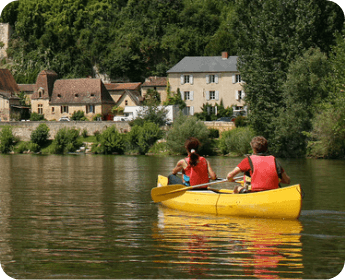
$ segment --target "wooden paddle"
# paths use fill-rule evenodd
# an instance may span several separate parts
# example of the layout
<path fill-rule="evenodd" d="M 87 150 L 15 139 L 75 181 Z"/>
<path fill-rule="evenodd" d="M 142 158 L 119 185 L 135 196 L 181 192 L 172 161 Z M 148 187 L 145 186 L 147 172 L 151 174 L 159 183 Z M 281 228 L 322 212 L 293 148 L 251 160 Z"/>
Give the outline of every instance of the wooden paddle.
<path fill-rule="evenodd" d="M 200 187 L 205 186 L 222 183 L 226 182 L 230 182 L 226 179 L 216 181 L 202 184 L 191 186 L 187 186 L 180 184 L 170 185 L 153 188 L 151 191 L 151 196 L 153 201 L 155 202 L 159 202 L 174 198 L 180 196 L 189 190 L 195 189 Z"/>

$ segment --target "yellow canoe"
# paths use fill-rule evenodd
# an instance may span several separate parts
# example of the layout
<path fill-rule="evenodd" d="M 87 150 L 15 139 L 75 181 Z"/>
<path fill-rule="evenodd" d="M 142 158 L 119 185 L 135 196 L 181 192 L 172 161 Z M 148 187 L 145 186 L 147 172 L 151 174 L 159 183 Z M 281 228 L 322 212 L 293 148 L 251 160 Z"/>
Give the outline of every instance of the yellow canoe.
<path fill-rule="evenodd" d="M 297 219 L 300 215 L 302 204 L 302 193 L 300 185 L 295 185 L 287 187 L 272 190 L 253 193 L 241 194 L 233 194 L 231 190 L 224 189 L 219 192 L 215 192 L 210 190 L 200 191 L 186 191 L 180 196 L 160 202 L 165 206 L 174 209 L 191 212 L 204 213 L 218 215 L 223 215 L 243 217 L 275 218 L 282 219 Z M 168 182 L 167 177 L 159 175 L 157 185 L 160 186 L 166 186 Z"/>

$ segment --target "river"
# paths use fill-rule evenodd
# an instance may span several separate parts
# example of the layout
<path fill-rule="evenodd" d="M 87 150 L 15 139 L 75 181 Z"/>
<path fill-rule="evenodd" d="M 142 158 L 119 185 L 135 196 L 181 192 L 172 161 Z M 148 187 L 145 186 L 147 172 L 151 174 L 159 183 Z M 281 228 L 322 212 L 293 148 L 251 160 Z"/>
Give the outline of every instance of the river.
<path fill-rule="evenodd" d="M 225 279 L 278 278 L 329 279 L 339 274 L 345 263 L 345 206 L 344 202 L 345 160 L 285 159 L 279 160 L 294 183 L 300 183 L 305 193 L 300 219 L 293 221 L 212 216 L 170 210 L 152 202 L 150 195 L 151 188 L 156 186 L 157 174 L 168 175 L 177 162 L 179 157 L 75 155 L 60 156 L 56 155 L 0 155 L 0 214 L 0 259 L 3 270 L 12 278 L 48 279 L 97 278 L 162 279 L 221 278 Z M 225 177 L 228 172 L 237 165 L 241 158 L 209 157 L 209 161 L 219 177 Z M 232 183 L 226 183 L 222 187 L 231 187 Z"/>

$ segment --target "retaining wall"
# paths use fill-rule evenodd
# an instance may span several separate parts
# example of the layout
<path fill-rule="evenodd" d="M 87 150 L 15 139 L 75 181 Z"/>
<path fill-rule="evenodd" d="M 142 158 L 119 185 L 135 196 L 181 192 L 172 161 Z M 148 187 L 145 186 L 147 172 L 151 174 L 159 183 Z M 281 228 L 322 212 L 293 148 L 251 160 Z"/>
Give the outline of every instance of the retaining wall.
<path fill-rule="evenodd" d="M 89 135 L 94 135 L 95 131 L 103 132 L 107 128 L 115 125 L 117 129 L 121 132 L 131 131 L 128 122 L 99 121 L 92 122 L 78 121 L 62 122 L 36 121 L 28 121 L 26 122 L 0 122 L 0 131 L 5 126 L 11 126 L 14 135 L 19 137 L 23 141 L 29 141 L 31 134 L 41 123 L 45 123 L 49 127 L 50 131 L 50 135 L 49 139 L 54 139 L 55 136 L 59 129 L 63 128 L 63 127 L 79 129 L 81 133 L 85 128 Z"/>

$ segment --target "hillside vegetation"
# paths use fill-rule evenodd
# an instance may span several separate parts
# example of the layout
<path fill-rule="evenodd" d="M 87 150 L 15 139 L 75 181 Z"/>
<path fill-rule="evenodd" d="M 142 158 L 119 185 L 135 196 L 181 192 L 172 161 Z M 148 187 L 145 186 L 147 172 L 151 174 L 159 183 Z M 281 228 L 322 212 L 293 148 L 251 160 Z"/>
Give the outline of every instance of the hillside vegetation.
<path fill-rule="evenodd" d="M 238 68 L 245 83 L 246 101 L 250 111 L 249 122 L 255 132 L 269 139 L 271 152 L 278 156 L 295 157 L 308 155 L 319 157 L 345 157 L 344 104 L 344 93 L 345 75 L 343 67 L 345 61 L 344 24 L 344 15 L 340 7 L 331 1 L 319 0 L 173 0 L 28 0 L 11 2 L 3 11 L 0 21 L 8 22 L 15 27 L 8 53 L 9 59 L 2 61 L 3 67 L 10 67 L 17 83 L 34 83 L 39 72 L 44 69 L 54 70 L 62 78 L 94 77 L 97 72 L 107 75 L 113 81 L 142 81 L 150 75 L 166 76 L 166 71 L 185 56 L 219 56 L 222 51 L 239 56 Z"/>

